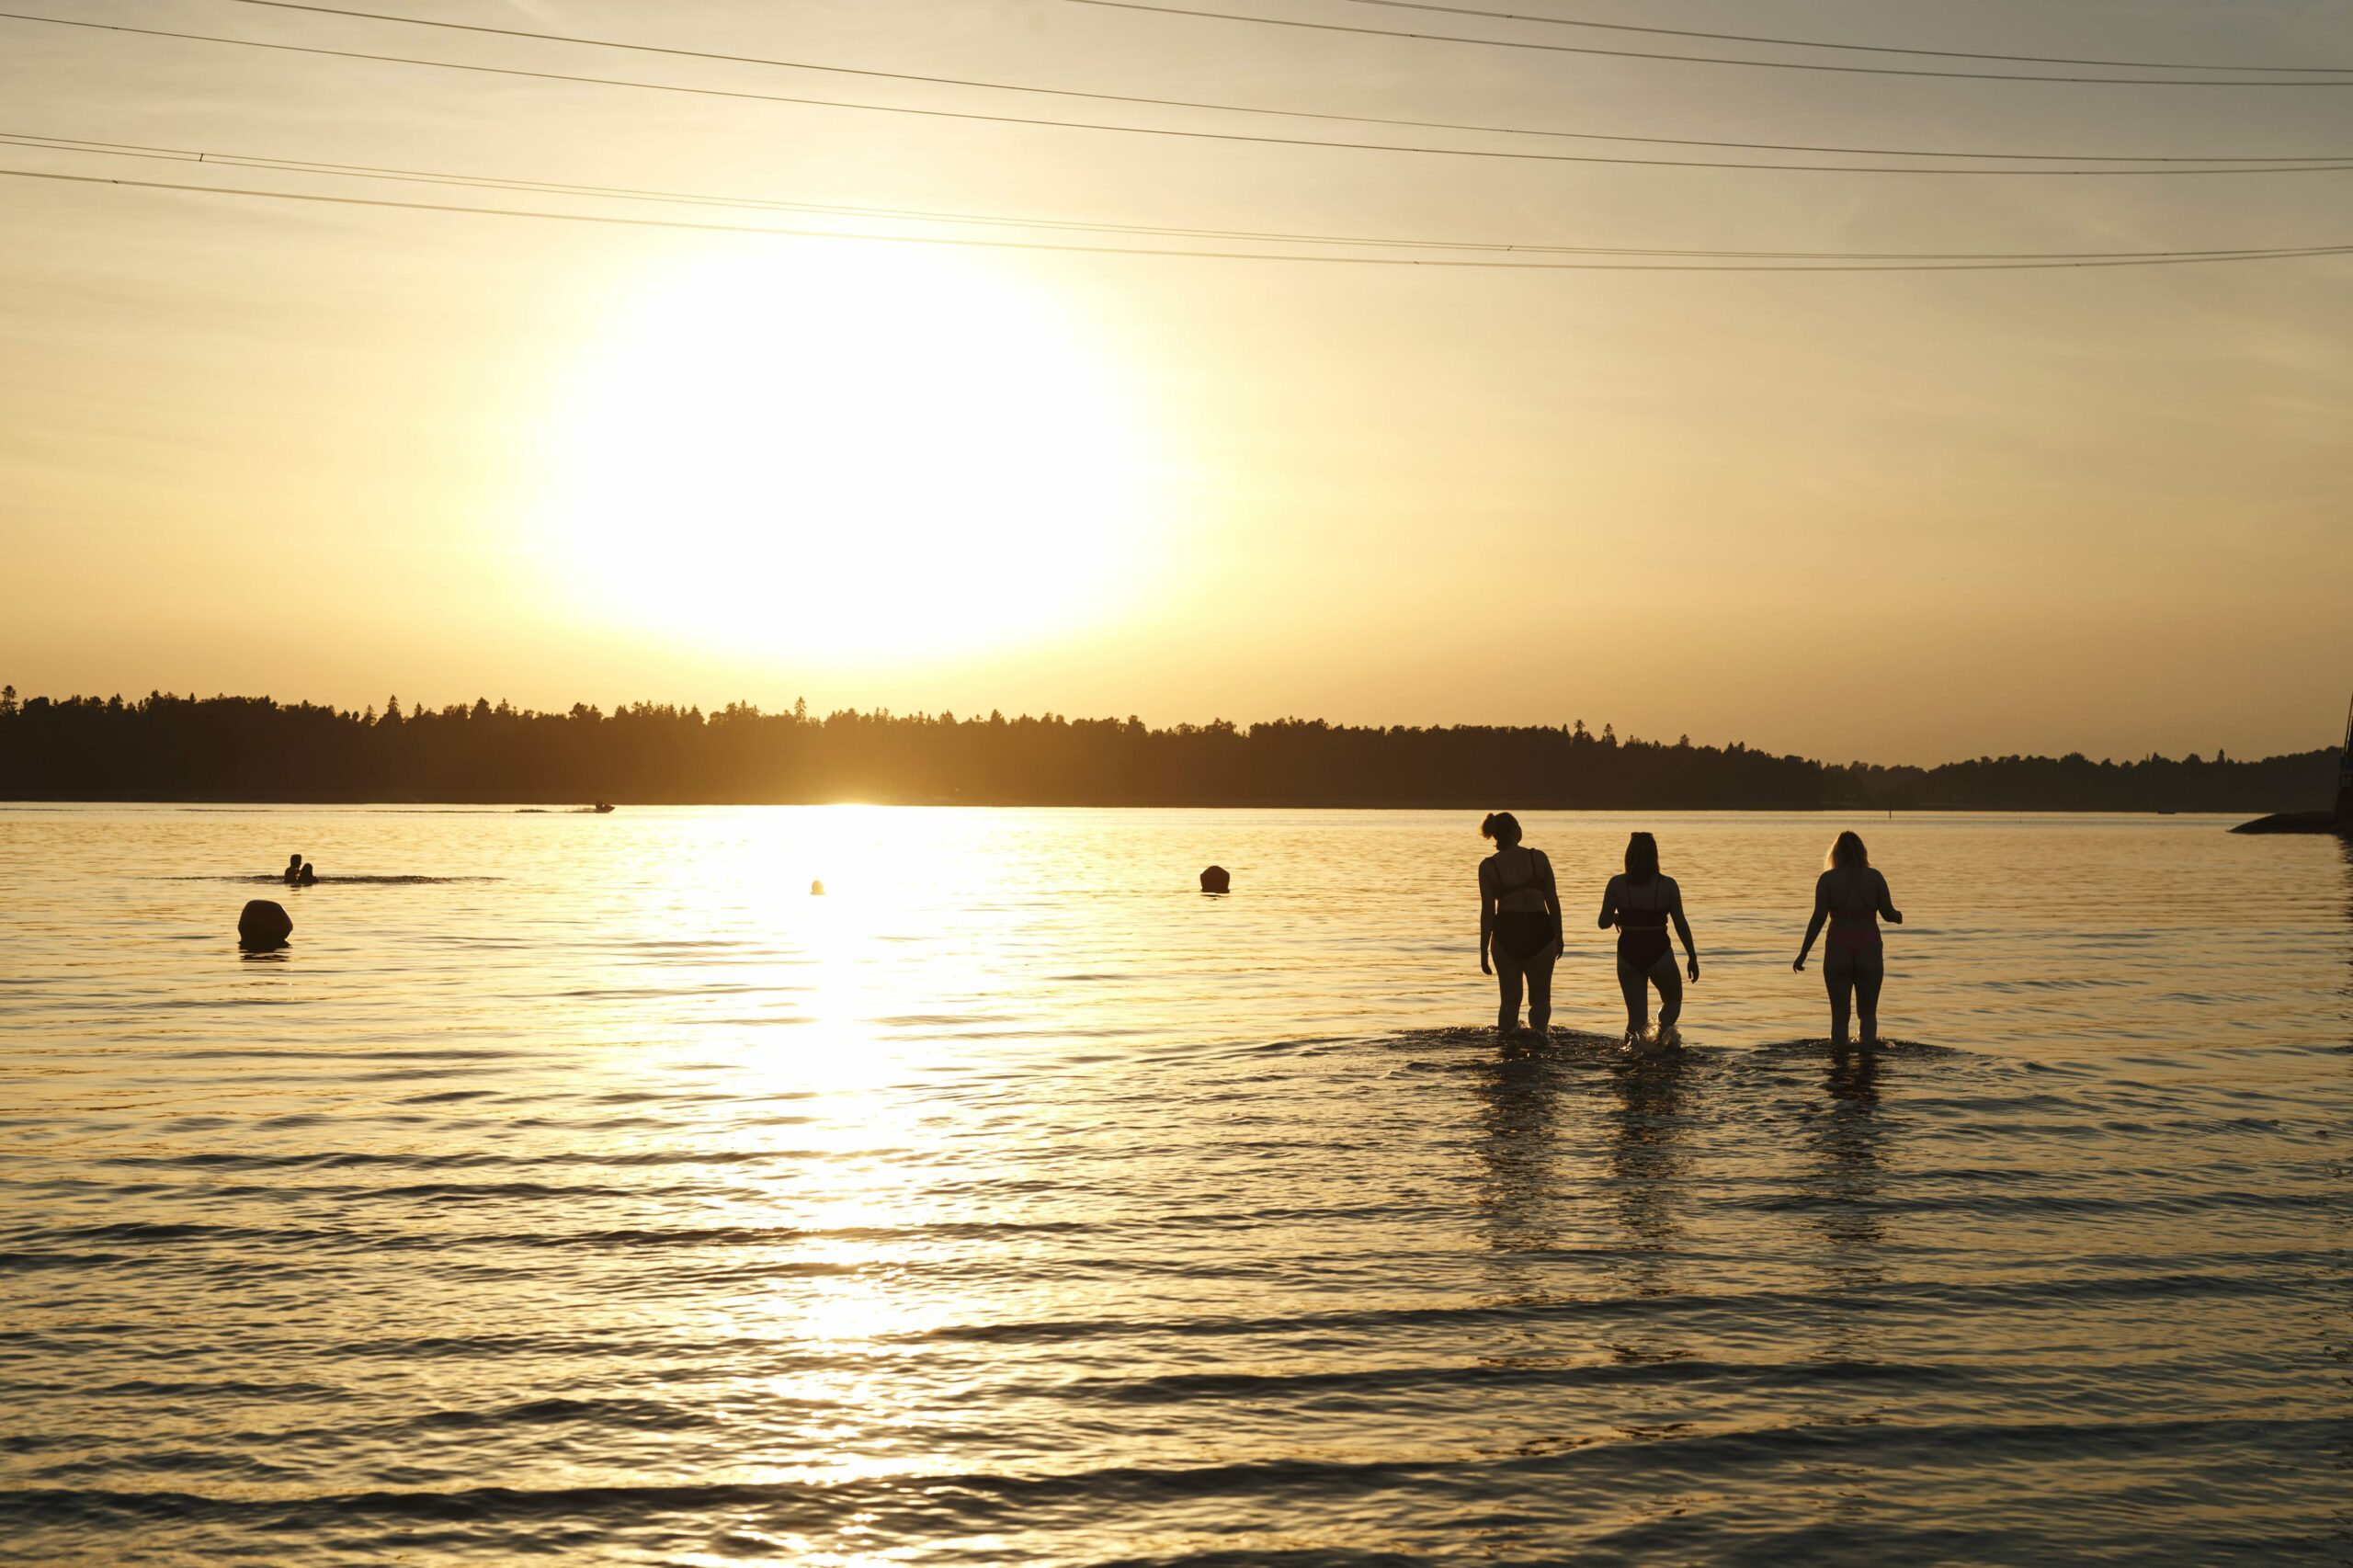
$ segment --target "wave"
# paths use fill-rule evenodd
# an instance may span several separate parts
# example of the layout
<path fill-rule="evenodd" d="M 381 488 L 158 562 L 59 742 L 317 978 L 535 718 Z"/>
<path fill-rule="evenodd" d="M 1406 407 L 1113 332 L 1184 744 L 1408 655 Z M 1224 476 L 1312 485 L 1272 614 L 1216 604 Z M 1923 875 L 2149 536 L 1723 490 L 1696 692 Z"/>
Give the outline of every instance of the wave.
<path fill-rule="evenodd" d="M 845 1480 L 708 1481 L 536 1487 L 476 1484 L 275 1496 L 29 1485 L 0 1491 L 0 1519 L 33 1526 L 114 1528 L 136 1523 L 204 1520 L 283 1532 L 335 1531 L 364 1520 L 381 1526 L 632 1526 L 653 1516 L 724 1517 L 805 1529 L 852 1518 L 871 1519 L 886 1532 L 954 1526 L 1006 1528 L 1041 1508 L 1185 1507 L 1222 1499 L 1331 1505 L 1336 1500 L 1410 1495 L 1445 1513 L 1510 1477 L 1612 1479 L 1726 1477 L 1791 1461 L 1906 1470 L 1950 1465 L 1959 1452 L 1989 1463 L 2079 1464 L 2093 1452 L 2130 1458 L 2163 1451 L 2178 1460 L 2291 1454 L 2341 1439 L 2341 1423 L 2326 1417 L 2233 1417 L 2104 1421 L 1860 1423 L 1805 1420 L 1699 1430 L 1677 1424 L 1504 1453 L 1423 1454 L 1388 1458 L 1286 1457 L 1196 1464 L 1113 1464 L 1047 1472 L 919 1471 Z M 563 1403 L 546 1401 L 536 1413 L 540 1420 L 565 1418 Z M 508 1418 L 530 1419 L 529 1407 L 509 1407 Z"/>
<path fill-rule="evenodd" d="M 345 874 L 319 876 L 309 884 L 287 884 L 281 875 L 266 874 L 239 876 L 173 876 L 157 880 L 182 881 L 224 882 L 244 885 L 310 886 L 333 885 L 393 886 L 485 883 L 503 881 L 504 878 L 480 875 L 439 876 L 415 874 Z"/>

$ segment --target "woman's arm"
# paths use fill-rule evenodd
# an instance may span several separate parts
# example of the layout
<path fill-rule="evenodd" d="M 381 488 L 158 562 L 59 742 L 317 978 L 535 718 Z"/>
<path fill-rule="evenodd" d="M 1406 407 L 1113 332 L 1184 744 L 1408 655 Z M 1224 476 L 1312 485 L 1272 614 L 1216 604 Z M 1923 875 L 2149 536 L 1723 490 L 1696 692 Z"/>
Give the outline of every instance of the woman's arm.
<path fill-rule="evenodd" d="M 1803 971 L 1808 955 L 1829 915 L 1829 906 L 1826 888 L 1827 873 L 1823 873 L 1817 880 L 1813 910 L 1798 955 L 1792 965 L 1793 971 Z"/>
<path fill-rule="evenodd" d="M 1883 874 L 1875 873 L 1878 881 L 1878 911 L 1881 916 L 1893 924 L 1900 925 L 1904 923 L 1904 915 L 1892 904 L 1892 895 Z"/>
<path fill-rule="evenodd" d="M 1564 948 L 1562 907 L 1558 892 L 1556 879 L 1548 857 L 1539 852 L 1538 856 L 1541 877 L 1541 887 L 1546 911 L 1551 917 L 1552 940 L 1556 949 Z"/>
<path fill-rule="evenodd" d="M 1691 930 L 1685 914 L 1678 882 L 1674 888 L 1669 908 L 1671 919 L 1687 954 L 1687 967 L 1688 978 L 1696 983 L 1699 974 L 1699 967 Z"/>
<path fill-rule="evenodd" d="M 1493 973 L 1489 953 L 1495 921 L 1495 899 L 1489 891 L 1488 862 L 1483 861 L 1479 867 L 1478 881 L 1480 902 L 1480 924 L 1479 954 L 1481 972 Z"/>
<path fill-rule="evenodd" d="M 1617 895 L 1620 879 L 1613 875 L 1606 885 L 1601 909 L 1597 924 L 1599 928 L 1606 929 L 1612 927 L 1618 923 L 1619 915 Z"/>

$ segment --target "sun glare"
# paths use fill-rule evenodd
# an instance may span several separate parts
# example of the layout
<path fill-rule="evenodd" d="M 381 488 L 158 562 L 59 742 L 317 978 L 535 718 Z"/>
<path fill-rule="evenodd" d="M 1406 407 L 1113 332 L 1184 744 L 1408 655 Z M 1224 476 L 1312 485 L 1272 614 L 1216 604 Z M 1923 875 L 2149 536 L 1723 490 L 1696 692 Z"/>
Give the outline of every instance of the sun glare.
<path fill-rule="evenodd" d="M 758 246 L 670 274 L 615 322 L 578 369 L 565 398 L 544 521 L 559 558 L 603 615 L 661 632 L 750 652 L 858 664 L 1003 646 L 1055 634 L 1115 612 L 1149 570 L 1153 515 L 1141 423 L 1110 360 L 1043 294 L 969 256 L 868 245 Z"/>

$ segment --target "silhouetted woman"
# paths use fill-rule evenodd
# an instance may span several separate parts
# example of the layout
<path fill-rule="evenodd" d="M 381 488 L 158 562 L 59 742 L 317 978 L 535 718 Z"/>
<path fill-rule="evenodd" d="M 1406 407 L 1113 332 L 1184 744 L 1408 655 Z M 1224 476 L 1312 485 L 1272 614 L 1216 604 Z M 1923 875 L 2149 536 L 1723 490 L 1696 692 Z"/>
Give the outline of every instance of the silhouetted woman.
<path fill-rule="evenodd" d="M 1878 917 L 1901 925 L 1904 916 L 1894 908 L 1884 875 L 1869 866 L 1866 846 L 1856 833 L 1841 832 L 1825 858 L 1825 868 L 1817 880 L 1813 911 L 1792 970 L 1800 972 L 1826 920 L 1830 928 L 1823 970 L 1831 1005 L 1834 1044 L 1848 1044 L 1850 1000 L 1859 1007 L 1863 1044 L 1878 1045 L 1876 1012 L 1884 975 L 1883 952 Z"/>
<path fill-rule="evenodd" d="M 1481 834 L 1496 844 L 1496 851 L 1483 859 L 1477 868 L 1481 906 L 1480 947 L 1482 972 L 1496 974 L 1500 988 L 1498 1032 L 1507 1037 L 1517 1032 L 1523 983 L 1528 993 L 1529 1028 L 1540 1035 L 1549 1028 L 1551 979 L 1563 942 L 1561 910 L 1553 871 L 1544 853 L 1521 845 L 1522 829 L 1510 812 L 1494 812 L 1483 818 Z"/>
<path fill-rule="evenodd" d="M 1686 950 L 1689 979 L 1696 984 L 1700 970 L 1677 882 L 1660 872 L 1656 843 L 1651 833 L 1632 833 L 1625 853 L 1624 872 L 1612 878 L 1606 888 L 1598 926 L 1619 928 L 1617 971 L 1626 1007 L 1628 1039 L 1649 1036 L 1649 992 L 1655 984 L 1661 996 L 1656 1039 L 1672 1043 L 1682 1004 L 1682 981 L 1675 967 L 1667 930 L 1670 920 Z"/>

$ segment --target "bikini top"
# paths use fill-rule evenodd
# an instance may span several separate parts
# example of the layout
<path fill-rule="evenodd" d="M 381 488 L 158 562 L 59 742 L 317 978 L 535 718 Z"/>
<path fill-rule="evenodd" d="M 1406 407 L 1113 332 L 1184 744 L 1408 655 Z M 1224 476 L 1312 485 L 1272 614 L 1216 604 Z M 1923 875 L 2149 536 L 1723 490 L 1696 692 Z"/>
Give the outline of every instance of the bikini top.
<path fill-rule="evenodd" d="M 1540 852 L 1529 847 L 1526 851 L 1529 858 L 1530 869 L 1528 875 L 1518 882 L 1506 887 L 1500 883 L 1500 850 L 1495 858 L 1497 865 L 1497 879 L 1495 894 L 1498 900 L 1521 892 L 1540 892 L 1540 874 L 1545 865 Z"/>
<path fill-rule="evenodd" d="M 1638 885 L 1644 887 L 1655 898 L 1665 897 L 1663 890 L 1671 885 L 1671 880 L 1661 874 L 1655 874 L 1648 884 L 1636 884 L 1629 878 L 1621 876 L 1622 889 L 1618 909 L 1619 926 L 1621 930 L 1653 929 L 1663 930 L 1667 926 L 1670 913 L 1666 903 L 1662 903 L 1650 906 L 1633 906 L 1626 899 Z"/>
<path fill-rule="evenodd" d="M 1866 871 L 1854 884 L 1835 891 L 1851 895 L 1859 892 L 1868 902 L 1862 905 L 1853 906 L 1834 903 L 1829 911 L 1832 922 L 1876 922 L 1878 912 L 1878 896 L 1874 879 Z"/>

